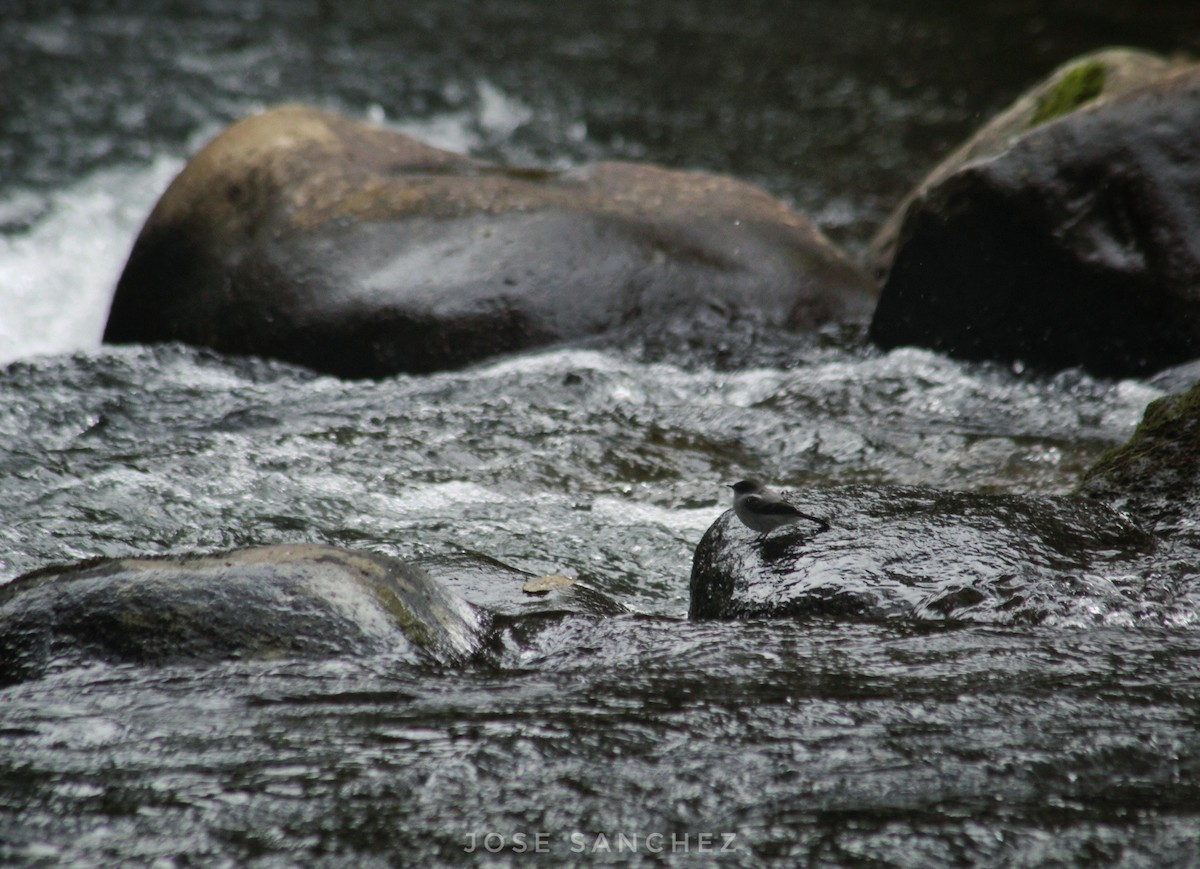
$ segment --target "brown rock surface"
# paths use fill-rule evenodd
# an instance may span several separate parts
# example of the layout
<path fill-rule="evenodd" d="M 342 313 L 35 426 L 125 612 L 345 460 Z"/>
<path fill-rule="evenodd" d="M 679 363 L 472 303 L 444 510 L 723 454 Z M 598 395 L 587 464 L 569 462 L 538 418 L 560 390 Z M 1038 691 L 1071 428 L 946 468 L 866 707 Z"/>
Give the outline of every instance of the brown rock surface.
<path fill-rule="evenodd" d="M 234 124 L 196 155 L 166 191 L 147 220 L 118 285 L 104 338 L 110 342 L 181 341 L 230 353 L 273 356 L 344 376 L 373 376 L 451 368 L 499 354 L 676 318 L 746 319 L 769 326 L 804 330 L 838 318 L 866 318 L 875 297 L 870 283 L 806 218 L 751 185 L 730 178 L 638 164 L 602 163 L 566 172 L 506 168 L 428 146 L 405 135 L 302 106 L 283 106 Z"/>

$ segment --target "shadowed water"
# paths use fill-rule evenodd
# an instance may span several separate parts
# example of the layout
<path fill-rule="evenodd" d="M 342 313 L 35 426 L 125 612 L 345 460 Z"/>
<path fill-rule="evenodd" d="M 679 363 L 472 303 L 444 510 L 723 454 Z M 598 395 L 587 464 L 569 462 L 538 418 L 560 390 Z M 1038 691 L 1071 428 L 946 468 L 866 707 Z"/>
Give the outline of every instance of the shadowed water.
<path fill-rule="evenodd" d="M 274 363 L 228 360 L 185 348 L 125 349 L 10 364 L 0 375 L 0 534 L 6 574 L 89 555 L 206 550 L 277 541 L 329 542 L 408 557 L 476 550 L 527 570 L 575 575 L 645 615 L 503 622 L 495 643 L 465 669 L 426 669 L 392 658 L 156 668 L 91 666 L 3 690 L 0 821 L 6 859 L 88 864 L 188 854 L 203 862 L 438 864 L 466 858 L 471 836 L 505 835 L 500 861 L 523 862 L 512 834 L 547 832 L 547 866 L 594 856 L 667 862 L 890 861 L 895 865 L 1010 859 L 1022 862 L 1186 854 L 1193 843 L 1197 635 L 1156 629 L 913 629 L 818 622 L 686 623 L 690 555 L 704 529 L 727 507 L 722 483 L 758 466 L 783 483 L 814 485 L 833 478 L 1047 491 L 1068 489 L 1090 454 L 1127 434 L 1155 389 L 1070 375 L 1040 380 L 906 350 L 881 355 L 825 346 L 800 367 L 729 371 L 591 350 L 552 351 L 456 373 L 350 384 Z M 736 853 L 698 852 L 706 834 L 733 834 Z"/>
<path fill-rule="evenodd" d="M 98 669 L 7 690 L 0 754 L 6 774 L 1 801 L 6 857 L 91 864 L 186 855 L 204 864 L 440 865 L 468 861 L 466 849 L 495 832 L 506 842 L 496 864 L 528 862 L 513 834 L 547 832 L 545 866 L 608 856 L 635 863 L 754 865 L 773 859 L 794 865 L 875 864 L 916 867 L 954 863 L 1184 865 L 1195 855 L 1200 640 L 1193 634 L 1110 630 L 1083 632 L 964 630 L 927 633 L 837 624 L 694 624 L 626 617 L 613 621 L 569 620 L 497 652 L 495 661 L 458 672 L 413 672 L 385 659 L 321 664 L 226 665 L 203 670 Z M 701 834 L 711 834 L 713 853 L 702 854 Z M 731 833 L 733 853 L 716 853 Z"/>

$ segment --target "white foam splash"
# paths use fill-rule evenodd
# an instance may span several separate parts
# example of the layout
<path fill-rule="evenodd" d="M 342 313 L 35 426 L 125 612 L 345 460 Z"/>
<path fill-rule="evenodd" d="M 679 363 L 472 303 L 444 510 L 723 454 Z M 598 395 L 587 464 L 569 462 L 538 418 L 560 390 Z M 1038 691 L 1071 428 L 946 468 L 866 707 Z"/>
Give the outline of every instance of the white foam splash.
<path fill-rule="evenodd" d="M 94 347 L 99 343 L 115 283 L 142 222 L 159 195 L 182 165 L 180 159 L 163 156 L 144 167 L 101 170 L 49 196 L 41 216 L 28 231 L 0 236 L 0 363 L 33 355 L 66 352 Z M 29 191 L 13 191 L 0 202 L 0 210 L 29 200 Z"/>
<path fill-rule="evenodd" d="M 102 169 L 45 196 L 15 186 L 0 196 L 0 222 L 32 222 L 29 228 L 0 233 L 0 364 L 19 358 L 95 348 L 99 344 L 114 288 L 140 227 L 159 196 L 185 162 L 179 155 L 163 155 L 146 165 Z M 476 84 L 477 99 L 472 107 L 419 120 L 390 119 L 392 126 L 436 146 L 465 153 L 495 138 L 505 138 L 533 117 L 532 109 L 484 80 Z M 220 130 L 206 128 L 188 144 L 192 153 Z M 388 123 L 380 106 L 365 110 L 370 120 Z"/>
<path fill-rule="evenodd" d="M 471 107 L 422 119 L 388 119 L 382 107 L 377 104 L 367 107 L 367 119 L 374 123 L 385 124 L 433 146 L 460 153 L 467 153 L 481 147 L 490 140 L 507 138 L 534 117 L 534 112 L 528 105 L 504 92 L 484 79 L 476 83 L 476 103 Z"/>
<path fill-rule="evenodd" d="M 592 514 L 599 521 L 621 525 L 657 525 L 684 536 L 695 537 L 704 532 L 720 514 L 724 507 L 709 507 L 694 509 L 668 508 L 644 502 L 601 495 L 592 502 Z"/>

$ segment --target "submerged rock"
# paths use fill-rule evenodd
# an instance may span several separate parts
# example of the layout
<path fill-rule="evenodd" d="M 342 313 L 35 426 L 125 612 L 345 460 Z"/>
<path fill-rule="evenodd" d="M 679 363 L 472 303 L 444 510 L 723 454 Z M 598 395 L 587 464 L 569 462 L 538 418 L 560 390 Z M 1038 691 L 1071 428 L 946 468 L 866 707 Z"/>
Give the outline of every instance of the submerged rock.
<path fill-rule="evenodd" d="M 419 567 L 377 554 L 315 545 L 300 544 L 259 547 L 206 556 L 103 560 L 34 571 L 0 587 L 0 683 L 34 678 L 49 669 L 94 661 L 141 663 L 206 662 L 232 658 L 269 658 L 390 653 L 412 662 L 456 662 L 476 652 L 482 641 L 486 619 L 470 605 L 444 589 Z"/>
<path fill-rule="evenodd" d="M 1200 65 L 1178 65 L 1140 52 L 1106 51 L 1071 62 L 1017 102 L 930 175 L 883 229 L 874 244 L 876 264 L 888 274 L 870 329 L 871 339 L 885 348 L 915 344 L 966 358 L 1021 362 L 1047 369 L 1080 366 L 1103 376 L 1141 375 L 1200 356 L 1200 165 L 1192 156 L 1200 133 Z"/>
<path fill-rule="evenodd" d="M 1098 458 L 1085 474 L 1079 487 L 1080 493 L 1102 500 L 1132 515 L 1146 527 L 1165 539 L 1189 542 L 1200 551 L 1200 383 L 1184 393 L 1167 396 L 1151 403 L 1134 433 L 1126 443 L 1110 450 Z"/>
<path fill-rule="evenodd" d="M 927 488 L 851 486 L 804 491 L 802 502 L 789 495 L 803 511 L 830 518 L 831 527 L 824 532 L 803 521 L 761 538 L 727 511 L 707 530 L 695 553 L 691 578 L 691 619 L 828 615 L 873 620 L 960 621 L 991 623 L 1030 623 L 1053 616 L 1099 618 L 1128 609 L 1121 584 L 1131 580 L 1131 567 L 1154 549 L 1155 538 L 1104 504 L 1073 497 L 1040 498 L 941 491 Z"/>
<path fill-rule="evenodd" d="M 146 222 L 118 284 L 104 336 L 107 342 L 181 341 L 230 353 L 277 357 L 341 376 L 377 376 L 453 368 L 500 353 L 697 316 L 803 330 L 834 320 L 868 318 L 877 291 L 810 221 L 759 189 L 727 177 L 627 163 L 602 163 L 566 172 L 507 168 L 437 149 L 401 134 L 302 106 L 283 106 L 233 125 L 195 156 L 165 192 Z"/>
<path fill-rule="evenodd" d="M 522 616 L 556 614 L 611 616 L 630 612 L 626 607 L 583 583 L 562 576 L 542 577 L 517 569 L 492 558 L 475 554 L 461 554 L 423 558 L 417 562 L 436 582 L 475 605 L 497 615 L 518 617 Z"/>

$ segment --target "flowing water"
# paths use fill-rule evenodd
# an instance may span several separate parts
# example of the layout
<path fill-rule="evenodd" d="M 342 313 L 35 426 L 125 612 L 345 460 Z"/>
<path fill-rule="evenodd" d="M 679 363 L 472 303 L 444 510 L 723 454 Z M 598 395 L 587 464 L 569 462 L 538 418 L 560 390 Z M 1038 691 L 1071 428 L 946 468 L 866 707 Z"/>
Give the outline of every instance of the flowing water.
<path fill-rule="evenodd" d="M 1124 439 L 1166 381 L 1101 381 L 1072 370 L 1051 377 L 952 361 L 920 350 L 863 350 L 853 328 L 804 337 L 732 332 L 718 355 L 644 336 L 606 347 L 559 347 L 444 374 L 348 383 L 279 364 L 178 347 L 98 347 L 109 293 L 143 217 L 188 153 L 230 120 L 261 105 L 297 98 L 391 124 L 438 144 L 508 161 L 566 165 L 607 156 L 734 172 L 799 205 L 853 251 L 927 165 L 990 111 L 1073 52 L 1120 41 L 1166 50 L 1200 48 L 1200 24 L 1185 4 L 1158 4 L 1154 14 L 1067 4 L 1055 18 L 1035 4 L 932 4 L 920 14 L 883 1 L 797 4 L 785 13 L 768 3 L 267 4 L 16 4 L 0 21 L 8 83 L 0 92 L 0 495 L 0 581 L 53 562 L 293 541 L 323 542 L 408 557 L 476 551 L 536 573 L 569 573 L 629 607 L 632 615 L 512 620 L 480 657 L 459 668 L 414 667 L 392 659 L 285 660 L 148 668 L 95 665 L 0 690 L 0 865 L 562 865 L 598 862 L 685 865 L 1194 865 L 1200 854 L 1200 641 L 1194 621 L 939 628 L 830 622 L 689 623 L 687 582 L 695 543 L 727 505 L 725 484 L 753 472 L 784 487 L 883 482 L 1011 493 L 1064 494 L 1097 452 Z"/>

